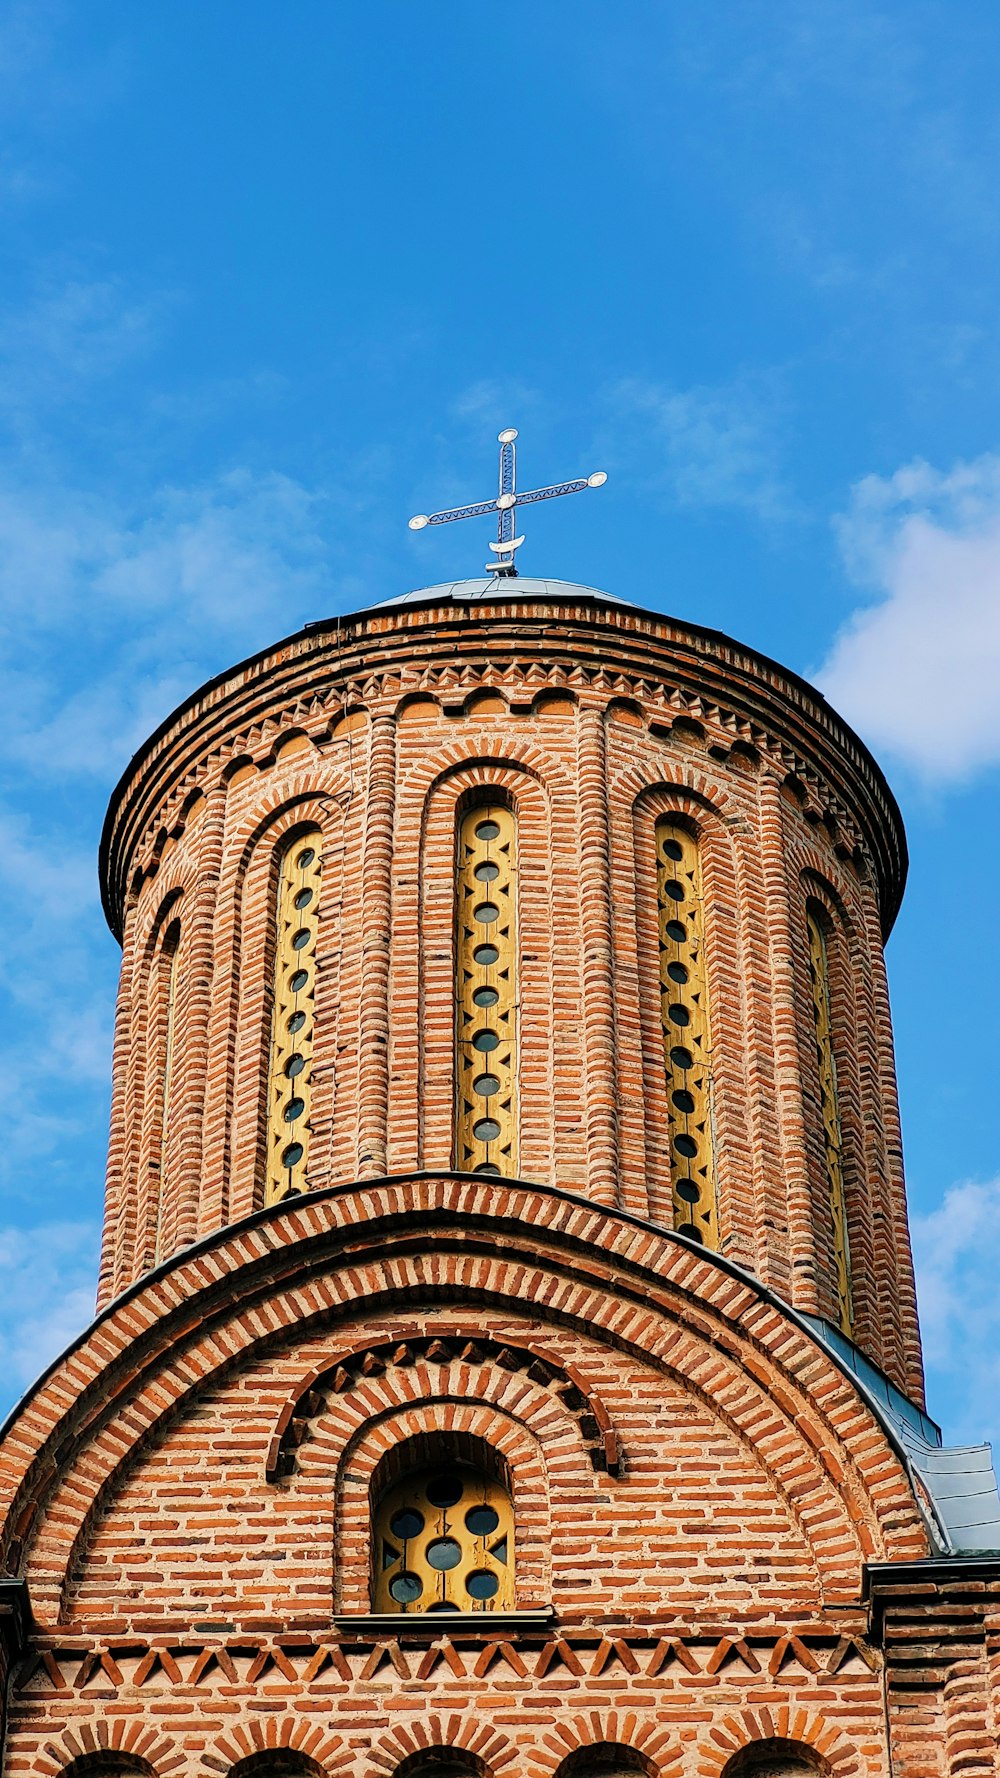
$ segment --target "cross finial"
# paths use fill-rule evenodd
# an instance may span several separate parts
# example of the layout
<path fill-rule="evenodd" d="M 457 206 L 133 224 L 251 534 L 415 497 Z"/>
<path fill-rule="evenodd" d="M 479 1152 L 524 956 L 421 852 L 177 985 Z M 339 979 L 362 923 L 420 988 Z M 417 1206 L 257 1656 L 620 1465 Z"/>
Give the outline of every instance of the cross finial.
<path fill-rule="evenodd" d="M 521 493 L 516 489 L 516 429 L 509 428 L 500 432 L 499 488 L 496 499 L 425 515 L 417 515 L 409 520 L 409 528 L 413 530 L 495 512 L 498 516 L 498 541 L 489 545 L 496 558 L 495 562 L 487 565 L 487 571 L 498 576 L 516 576 L 515 551 L 524 543 L 524 536 L 514 536 L 516 507 L 602 485 L 608 480 L 606 472 L 598 471 L 589 476 Z"/>

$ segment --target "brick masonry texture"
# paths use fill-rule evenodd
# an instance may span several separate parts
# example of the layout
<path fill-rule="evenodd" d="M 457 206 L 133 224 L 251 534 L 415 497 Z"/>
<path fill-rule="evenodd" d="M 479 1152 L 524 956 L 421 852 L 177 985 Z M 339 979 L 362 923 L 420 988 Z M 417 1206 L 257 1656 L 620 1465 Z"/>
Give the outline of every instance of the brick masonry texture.
<path fill-rule="evenodd" d="M 827 1778 L 976 1778 L 995 1769 L 1000 1669 L 1000 1585 L 996 1565 L 936 1559 L 907 1464 L 856 1388 L 797 1312 L 834 1316 L 832 1255 L 808 970 L 806 905 L 826 911 L 859 1344 L 914 1400 L 922 1388 L 882 946 L 901 892 L 906 855 L 896 807 L 869 755 L 803 683 L 721 637 L 621 607 L 519 600 L 515 588 L 489 607 L 427 606 L 313 627 L 207 687 L 157 733 L 118 786 L 101 849 L 106 908 L 123 940 L 100 1313 L 28 1397 L 0 1439 L 0 1574 L 27 1580 L 35 1624 L 9 1684 L 5 1776 L 424 1778 L 423 1754 L 446 1747 L 478 1778 L 585 1778 L 587 1751 L 611 1750 L 647 1778 L 725 1778 L 747 1747 L 791 1743 Z M 452 1171 L 455 818 L 470 797 L 494 788 L 517 809 L 521 1020 L 520 1179 Z M 516 1521 L 516 1613 L 467 1619 L 372 1619 L 370 1516 L 381 1478 L 441 1437 L 457 1455 L 487 1443 L 509 1475 Z M 654 827 L 665 812 L 689 822 L 701 842 L 713 1032 L 720 1255 L 673 1233 L 659 1008 Z M 305 825 L 324 835 L 308 1194 L 261 1207 L 277 858 Z M 171 945 L 179 930 L 171 1080 L 163 1119 Z M 12 1642 L 0 1613 L 0 1678 Z"/>

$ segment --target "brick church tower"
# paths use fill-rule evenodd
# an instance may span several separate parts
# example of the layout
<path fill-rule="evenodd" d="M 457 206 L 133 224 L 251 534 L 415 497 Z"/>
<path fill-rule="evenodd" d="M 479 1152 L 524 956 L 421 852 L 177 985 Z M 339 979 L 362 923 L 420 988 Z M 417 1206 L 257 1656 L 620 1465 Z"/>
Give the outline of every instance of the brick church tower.
<path fill-rule="evenodd" d="M 985 1450 L 946 1451 L 925 1413 L 882 949 L 902 892 L 906 851 L 895 801 L 866 749 L 806 683 L 727 637 L 571 584 L 506 577 L 437 586 L 299 633 L 208 683 L 167 720 L 131 763 L 112 800 L 100 859 L 107 916 L 123 945 L 104 1247 L 97 1318 L 19 1405 L 0 1442 L 0 1621 L 8 1778 L 865 1778 L 969 1778 L 994 1772 L 1000 1699 L 1000 1503 Z"/>

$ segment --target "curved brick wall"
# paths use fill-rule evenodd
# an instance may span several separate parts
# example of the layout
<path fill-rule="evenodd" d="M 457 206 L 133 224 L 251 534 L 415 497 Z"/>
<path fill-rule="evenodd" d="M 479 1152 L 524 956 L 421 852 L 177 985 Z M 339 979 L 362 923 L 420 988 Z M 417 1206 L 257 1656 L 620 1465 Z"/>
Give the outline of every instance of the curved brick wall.
<path fill-rule="evenodd" d="M 501 788 L 517 809 L 521 962 L 520 1175 L 668 1224 L 672 1221 L 659 1009 L 653 828 L 658 815 L 680 813 L 700 834 L 715 1067 L 716 1162 L 721 1250 L 803 1310 L 836 1319 L 834 1259 L 816 1074 L 805 915 L 808 900 L 828 910 L 846 1186 L 858 1344 L 916 1399 L 921 1381 L 882 947 L 901 895 L 906 855 L 897 810 L 872 759 L 813 691 L 775 665 L 718 635 L 573 593 L 546 599 L 519 596 L 516 582 L 493 602 L 412 604 L 310 628 L 206 687 L 163 727 L 131 765 L 111 805 L 101 858 L 106 910 L 123 943 L 101 1301 L 200 1235 L 246 1216 L 261 1204 L 276 857 L 284 840 L 305 824 L 321 828 L 323 851 L 309 1185 L 452 1166 L 454 827 L 461 799 L 482 785 Z M 180 944 L 172 1029 L 167 1033 L 167 930 Z M 162 1128 L 163 1053 L 173 1048 L 169 1116 Z"/>

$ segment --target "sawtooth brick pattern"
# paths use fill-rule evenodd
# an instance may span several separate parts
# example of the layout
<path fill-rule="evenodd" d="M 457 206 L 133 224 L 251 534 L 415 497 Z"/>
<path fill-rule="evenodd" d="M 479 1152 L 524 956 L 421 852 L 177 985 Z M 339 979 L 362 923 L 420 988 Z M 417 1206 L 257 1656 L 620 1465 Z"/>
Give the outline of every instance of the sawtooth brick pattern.
<path fill-rule="evenodd" d="M 102 851 L 106 906 L 123 940 L 101 1301 L 107 1302 L 151 1264 L 150 1230 L 160 1224 L 161 1256 L 260 1205 L 276 852 L 299 823 L 317 822 L 324 835 L 324 883 L 319 942 L 312 1188 L 401 1169 L 450 1167 L 453 1156 L 453 861 L 455 805 L 473 790 L 501 790 L 518 811 L 521 975 L 521 1169 L 526 1178 L 590 1193 L 597 1201 L 670 1222 L 666 1108 L 658 1019 L 652 830 L 658 812 L 681 813 L 698 829 L 704 851 L 722 1249 L 804 1310 L 837 1319 L 805 940 L 806 901 L 820 900 L 834 925 L 834 996 L 858 1343 L 915 1400 L 923 1391 L 882 949 L 901 889 L 905 857 L 897 810 L 871 757 L 803 683 L 721 637 L 631 610 L 519 601 L 514 590 L 489 606 L 370 613 L 341 626 L 315 626 L 199 692 L 136 759 L 114 797 Z M 180 920 L 181 961 L 167 1145 L 159 1143 L 166 1014 L 155 971 L 166 919 Z"/>

